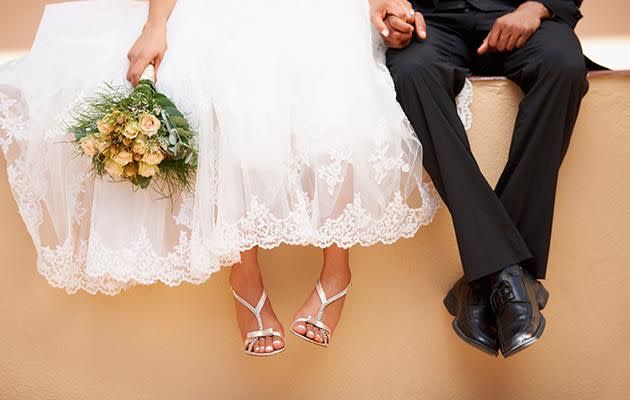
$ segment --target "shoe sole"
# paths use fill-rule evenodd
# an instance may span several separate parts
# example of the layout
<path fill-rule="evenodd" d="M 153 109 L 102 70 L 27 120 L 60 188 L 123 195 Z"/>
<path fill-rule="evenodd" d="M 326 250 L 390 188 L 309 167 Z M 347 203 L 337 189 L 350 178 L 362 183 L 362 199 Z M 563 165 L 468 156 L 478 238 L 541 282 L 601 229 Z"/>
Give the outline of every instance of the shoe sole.
<path fill-rule="evenodd" d="M 258 353 L 245 351 L 244 353 L 248 356 L 255 357 L 265 357 L 277 355 L 285 351 L 286 349 L 286 344 L 282 349 L 276 350 L 272 352 L 268 353 Z"/>
<path fill-rule="evenodd" d="M 466 336 L 461 330 L 457 323 L 457 319 L 454 319 L 451 324 L 453 329 L 459 338 L 463 340 L 464 342 L 481 351 L 485 353 L 494 357 L 498 357 L 499 350 L 489 347 L 483 343 L 473 340 Z M 457 296 L 450 290 L 447 295 L 444 299 L 443 302 L 447 310 L 452 316 L 456 317 L 457 300 Z"/>

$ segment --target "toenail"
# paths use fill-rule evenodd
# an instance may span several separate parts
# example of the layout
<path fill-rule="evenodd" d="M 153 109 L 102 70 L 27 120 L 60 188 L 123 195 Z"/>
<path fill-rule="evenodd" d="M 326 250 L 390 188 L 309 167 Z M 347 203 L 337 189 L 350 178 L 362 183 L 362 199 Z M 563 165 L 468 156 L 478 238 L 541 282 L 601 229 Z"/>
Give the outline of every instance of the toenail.
<path fill-rule="evenodd" d="M 265 349 L 266 352 L 270 352 L 273 351 L 273 347 L 271 346 L 267 346 Z"/>

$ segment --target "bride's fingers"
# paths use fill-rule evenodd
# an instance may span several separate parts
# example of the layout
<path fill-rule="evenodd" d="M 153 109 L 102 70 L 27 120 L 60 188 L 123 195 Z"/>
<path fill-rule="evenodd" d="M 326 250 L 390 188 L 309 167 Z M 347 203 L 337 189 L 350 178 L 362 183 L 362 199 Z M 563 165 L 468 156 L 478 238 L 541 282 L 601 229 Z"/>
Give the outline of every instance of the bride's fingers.
<path fill-rule="evenodd" d="M 135 88 L 139 81 L 142 74 L 148 65 L 151 63 L 150 60 L 142 59 L 138 59 L 133 61 L 129 69 L 128 75 L 128 79 Z"/>
<path fill-rule="evenodd" d="M 396 16 L 403 20 L 408 20 L 411 14 L 412 9 L 403 5 L 401 2 L 399 2 L 392 4 L 392 6 L 387 10 L 387 14 Z"/>
<path fill-rule="evenodd" d="M 387 37 L 389 36 L 390 32 L 389 28 L 385 25 L 385 13 L 378 10 L 373 10 L 370 15 L 370 20 L 371 18 L 372 23 L 376 29 L 382 36 Z"/>
<path fill-rule="evenodd" d="M 163 60 L 163 56 L 162 55 L 158 55 L 154 61 L 153 63 L 155 70 L 155 74 L 154 78 L 156 84 L 157 83 L 158 71 Z"/>
<path fill-rule="evenodd" d="M 405 0 L 397 0 L 400 7 L 401 7 L 402 11 L 404 14 L 404 18 L 401 18 L 409 23 L 413 23 L 414 15 L 414 10 L 412 5 L 409 1 Z"/>

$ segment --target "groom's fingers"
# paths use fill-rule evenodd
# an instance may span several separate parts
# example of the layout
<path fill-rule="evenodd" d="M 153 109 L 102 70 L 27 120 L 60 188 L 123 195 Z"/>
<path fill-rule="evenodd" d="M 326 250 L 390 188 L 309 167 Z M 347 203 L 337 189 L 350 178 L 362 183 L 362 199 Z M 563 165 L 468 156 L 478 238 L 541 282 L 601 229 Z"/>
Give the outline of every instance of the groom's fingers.
<path fill-rule="evenodd" d="M 426 39 L 427 35 L 426 29 L 426 23 L 423 16 L 420 12 L 415 12 L 415 25 L 416 33 L 419 39 L 422 40 Z"/>
<path fill-rule="evenodd" d="M 481 45 L 477 50 L 478 54 L 482 55 L 488 52 L 489 48 L 488 42 L 489 38 L 487 37 L 486 37 Z"/>
<path fill-rule="evenodd" d="M 389 16 L 387 20 L 393 30 L 403 33 L 410 33 L 414 30 L 414 26 L 397 17 L 398 16 Z"/>
<path fill-rule="evenodd" d="M 490 51 L 496 51 L 497 47 L 501 34 L 501 28 L 496 25 L 496 23 L 492 28 L 480 47 L 477 49 L 478 54 L 482 55 L 487 53 Z"/>

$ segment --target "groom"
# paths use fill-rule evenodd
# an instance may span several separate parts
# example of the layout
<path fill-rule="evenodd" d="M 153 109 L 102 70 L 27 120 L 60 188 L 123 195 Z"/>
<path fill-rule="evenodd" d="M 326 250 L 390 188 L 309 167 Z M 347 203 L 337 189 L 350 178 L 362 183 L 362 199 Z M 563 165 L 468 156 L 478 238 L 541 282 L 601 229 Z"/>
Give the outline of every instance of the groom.
<path fill-rule="evenodd" d="M 582 99 L 588 88 L 584 55 L 573 29 L 581 16 L 578 6 L 582 0 L 416 0 L 409 3 L 404 0 L 371 0 L 373 22 L 389 46 L 387 63 L 396 86 L 398 99 L 422 142 L 425 167 L 452 215 L 465 276 L 450 291 L 444 302 L 454 316 L 453 327 L 458 335 L 469 344 L 494 355 L 500 350 L 506 358 L 540 339 L 546 322 L 540 311 L 546 304 L 548 293 L 538 280 L 545 278 L 548 258 L 558 171 L 567 150 Z M 470 73 L 480 75 L 503 75 L 520 86 L 524 94 L 514 128 L 508 162 L 494 190 L 482 174 L 470 148 L 465 129 L 458 116 L 454 99 L 464 85 L 466 76 Z"/>

